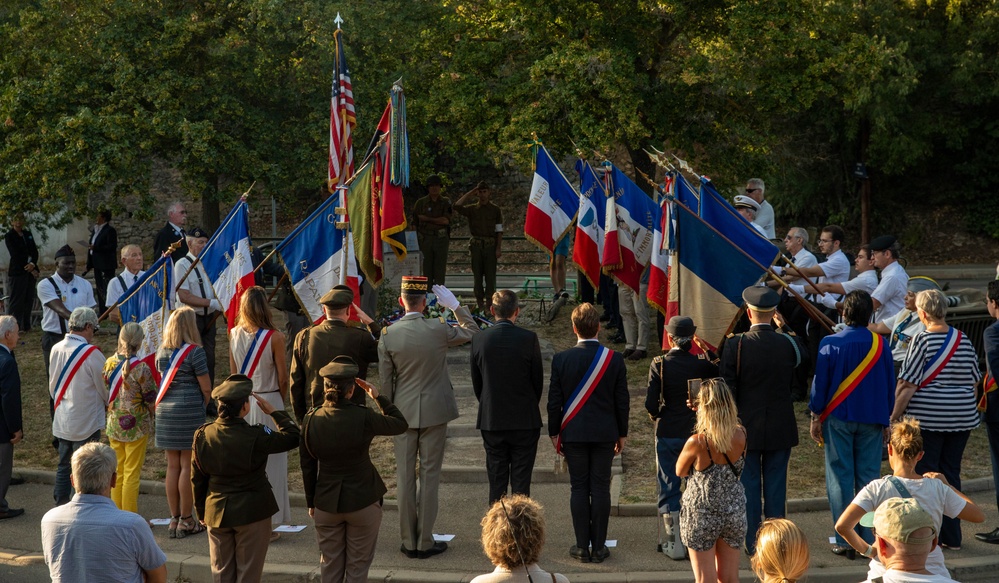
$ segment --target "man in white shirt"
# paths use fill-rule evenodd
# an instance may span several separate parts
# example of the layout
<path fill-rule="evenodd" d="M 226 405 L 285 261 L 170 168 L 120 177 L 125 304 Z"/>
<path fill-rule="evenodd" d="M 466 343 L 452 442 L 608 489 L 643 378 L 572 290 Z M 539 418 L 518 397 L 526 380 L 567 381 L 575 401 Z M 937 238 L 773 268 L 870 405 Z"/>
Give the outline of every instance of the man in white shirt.
<path fill-rule="evenodd" d="M 768 238 L 765 229 L 755 222 L 757 214 L 760 209 L 760 205 L 750 197 L 741 195 L 736 195 L 733 200 L 733 205 L 736 209 L 752 226 L 761 236 Z"/>
<path fill-rule="evenodd" d="M 882 576 L 868 581 L 884 583 L 956 583 L 950 578 L 933 574 L 926 569 L 926 561 L 929 554 L 937 544 L 937 530 L 931 515 L 919 506 L 914 498 L 892 498 L 881 504 L 876 511 L 864 515 L 861 521 L 861 525 L 875 528 L 875 542 L 868 551 L 871 555 L 875 552 L 886 569 Z"/>
<path fill-rule="evenodd" d="M 73 310 L 78 307 L 96 308 L 97 304 L 91 283 L 75 274 L 76 258 L 73 249 L 65 244 L 55 254 L 56 273 L 52 276 L 41 279 L 36 283 L 36 291 L 43 308 L 42 323 L 42 345 L 46 375 L 49 374 L 50 353 L 54 345 L 63 339 L 67 331 L 67 322 Z"/>
<path fill-rule="evenodd" d="M 904 298 L 907 292 L 908 276 L 903 267 L 898 263 L 899 253 L 899 246 L 897 240 L 892 235 L 882 235 L 871 241 L 870 246 L 873 254 L 875 267 L 881 270 L 881 282 L 871 295 L 874 302 L 875 311 L 872 321 L 879 322 L 894 314 L 898 313 L 904 306 Z"/>
<path fill-rule="evenodd" d="M 858 276 L 842 283 L 830 282 L 816 283 L 814 287 L 806 285 L 804 290 L 811 294 L 825 294 L 818 297 L 819 303 L 828 308 L 835 309 L 840 297 L 856 290 L 861 290 L 871 294 L 878 284 L 878 278 L 874 267 L 872 255 L 869 245 L 861 245 L 854 260 L 854 266 Z"/>
<path fill-rule="evenodd" d="M 72 495 L 70 468 L 73 453 L 83 445 L 100 439 L 101 429 L 105 426 L 108 389 L 103 377 L 104 357 L 98 347 L 91 345 L 95 332 L 99 329 L 96 312 L 88 307 L 81 307 L 73 310 L 68 321 L 69 331 L 65 338 L 53 346 L 51 354 L 51 372 L 49 376 L 49 394 L 54 403 L 52 427 L 53 436 L 58 440 L 59 457 L 55 480 L 54 497 L 57 506 L 69 502 Z"/>
<path fill-rule="evenodd" d="M 187 273 L 187 277 L 177 290 L 177 298 L 180 302 L 194 308 L 197 324 L 206 356 L 210 379 L 213 387 L 215 378 L 216 312 L 222 312 L 222 306 L 217 298 L 206 270 L 199 261 L 192 271 L 191 267 L 204 248 L 211 235 L 198 226 L 187 232 L 186 240 L 189 251 L 186 256 L 176 261 L 174 275 L 175 287 Z"/>
<path fill-rule="evenodd" d="M 761 227 L 763 234 L 769 239 L 775 239 L 775 217 L 773 208 L 768 201 L 765 200 L 765 185 L 763 180 L 758 178 L 751 178 L 747 183 L 745 190 L 746 194 L 754 200 L 760 207 L 753 222 Z"/>
<path fill-rule="evenodd" d="M 121 249 L 120 261 L 124 268 L 119 275 L 112 278 L 108 284 L 106 297 L 108 306 L 114 305 L 121 297 L 123 293 L 137 281 L 144 274 L 143 267 L 143 256 L 140 246 L 133 244 L 128 244 Z M 113 319 L 120 322 L 120 313 L 116 307 L 109 316 Z"/>
<path fill-rule="evenodd" d="M 807 248 L 808 242 L 808 232 L 804 229 L 800 227 L 792 227 L 788 232 L 784 240 L 786 250 L 791 256 L 792 262 L 797 269 L 813 267 L 819 264 L 816 258 Z M 794 271 L 792 269 L 785 280 L 797 283 L 801 281 L 800 277 L 794 275 Z"/>
<path fill-rule="evenodd" d="M 926 328 L 917 315 L 915 297 L 918 292 L 926 290 L 941 290 L 935 279 L 924 276 L 917 276 L 909 279 L 907 287 L 907 293 L 904 298 L 904 308 L 897 313 L 889 315 L 884 319 L 870 324 L 868 328 L 877 333 L 886 336 L 891 350 L 895 368 L 896 378 L 900 372 L 911 341 Z"/>

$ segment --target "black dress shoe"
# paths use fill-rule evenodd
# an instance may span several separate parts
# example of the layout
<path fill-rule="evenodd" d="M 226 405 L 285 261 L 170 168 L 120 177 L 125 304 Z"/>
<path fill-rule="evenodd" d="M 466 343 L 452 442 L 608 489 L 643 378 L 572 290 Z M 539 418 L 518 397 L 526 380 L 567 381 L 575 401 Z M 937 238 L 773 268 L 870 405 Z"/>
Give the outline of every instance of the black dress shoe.
<path fill-rule="evenodd" d="M 830 549 L 833 553 L 839 556 L 843 556 L 850 560 L 855 560 L 856 556 L 856 550 L 849 546 L 845 546 L 835 545 Z"/>
<path fill-rule="evenodd" d="M 631 354 L 627 356 L 627 360 L 636 361 L 641 360 L 647 357 L 647 351 L 645 350 L 639 349 L 632 352 Z"/>
<path fill-rule="evenodd" d="M 627 348 L 622 354 L 622 357 L 626 359 L 630 357 L 635 351 L 634 349 Z"/>
<path fill-rule="evenodd" d="M 626 337 L 622 334 L 620 334 L 610 339 L 611 342 L 621 344 L 626 343 Z"/>
<path fill-rule="evenodd" d="M 4 519 L 13 518 L 24 514 L 24 509 L 7 508 L 9 509 L 5 512 L 0 514 L 0 519 Z"/>
<path fill-rule="evenodd" d="M 999 528 L 992 530 L 994 531 L 983 533 L 976 533 L 975 538 L 980 541 L 991 544 L 999 544 Z"/>
<path fill-rule="evenodd" d="M 23 477 L 12 477 L 9 482 L 10 487 L 11 486 L 24 484 L 26 482 L 25 481 Z"/>
<path fill-rule="evenodd" d="M 435 542 L 433 546 L 429 549 L 423 551 L 419 551 L 419 559 L 425 559 L 437 555 L 441 554 L 447 550 L 448 546 L 446 542 Z"/>
<path fill-rule="evenodd" d="M 418 559 L 418 551 L 412 550 L 407 549 L 403 544 L 400 548 L 400 552 L 402 552 L 407 558 L 414 559 Z"/>
<path fill-rule="evenodd" d="M 601 563 L 610 556 L 610 552 L 608 546 L 603 546 L 602 548 L 593 552 L 590 559 L 592 563 Z"/>
<path fill-rule="evenodd" d="M 587 563 L 590 562 L 590 554 L 588 549 L 581 548 L 577 546 L 572 546 L 569 550 L 569 556 L 583 563 Z"/>

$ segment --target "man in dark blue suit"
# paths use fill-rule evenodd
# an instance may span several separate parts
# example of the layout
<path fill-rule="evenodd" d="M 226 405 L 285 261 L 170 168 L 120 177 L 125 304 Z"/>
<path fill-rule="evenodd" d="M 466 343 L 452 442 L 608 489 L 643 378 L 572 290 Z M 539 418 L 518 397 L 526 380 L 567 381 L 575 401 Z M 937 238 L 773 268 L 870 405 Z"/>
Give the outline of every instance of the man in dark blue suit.
<path fill-rule="evenodd" d="M 515 326 L 519 310 L 517 294 L 510 290 L 499 290 L 492 295 L 490 310 L 496 320 L 496 325 L 472 337 L 470 357 L 473 389 L 479 404 L 476 426 L 481 433 L 486 454 L 486 467 L 489 480 L 489 506 L 507 493 L 508 483 L 512 493 L 530 496 L 530 487 L 542 422 L 539 407 L 543 389 L 543 365 L 537 333 Z"/>
<path fill-rule="evenodd" d="M 13 463 L 13 446 L 22 440 L 23 436 L 20 379 L 17 365 L 12 350 L 18 344 L 19 334 L 18 324 L 14 316 L 0 316 L 0 519 L 12 518 L 23 514 L 24 510 L 9 507 L 5 498 L 10 483 Z"/>
<path fill-rule="evenodd" d="M 984 331 L 984 346 L 988 375 L 985 382 L 994 381 L 995 375 L 999 373 L 999 280 L 989 281 L 986 301 L 989 314 L 994 318 L 998 321 Z M 983 417 L 986 426 L 990 449 L 994 483 L 999 484 L 999 390 L 994 390 L 986 395 L 987 407 Z M 993 544 L 999 544 L 999 527 L 989 532 L 975 534 L 977 540 Z M 999 490 L 997 490 L 997 502 L 999 502 Z"/>
<path fill-rule="evenodd" d="M 116 229 L 109 224 L 113 214 L 107 210 L 98 211 L 96 222 L 92 232 L 87 257 L 86 269 L 94 271 L 94 275 L 98 306 L 98 315 L 103 314 L 106 309 L 106 293 L 109 281 L 115 276 L 115 272 L 118 262 L 118 241 Z"/>
<path fill-rule="evenodd" d="M 610 510 L 611 467 L 614 456 L 622 451 L 628 435 L 629 399 L 625 365 L 622 355 L 599 345 L 598 338 L 600 315 L 590 303 L 584 303 L 576 307 L 571 316 L 573 329 L 578 341 L 575 347 L 556 354 L 553 358 L 547 407 L 549 433 L 556 450 L 563 454 L 568 468 L 571 487 L 570 507 L 576 543 L 569 551 L 570 556 L 584 562 L 601 562 L 611 554 L 605 544 Z"/>

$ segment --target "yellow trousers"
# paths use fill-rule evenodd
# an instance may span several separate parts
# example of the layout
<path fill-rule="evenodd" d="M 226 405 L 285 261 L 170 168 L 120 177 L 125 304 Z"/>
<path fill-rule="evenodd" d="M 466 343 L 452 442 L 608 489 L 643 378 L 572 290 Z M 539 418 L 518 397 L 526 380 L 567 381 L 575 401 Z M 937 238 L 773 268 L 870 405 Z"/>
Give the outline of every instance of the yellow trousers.
<path fill-rule="evenodd" d="M 141 472 L 146 454 L 148 436 L 144 436 L 134 442 L 121 442 L 111 439 L 109 441 L 117 456 L 117 479 L 111 493 L 111 498 L 118 508 L 125 511 L 138 512 L 137 506 Z"/>

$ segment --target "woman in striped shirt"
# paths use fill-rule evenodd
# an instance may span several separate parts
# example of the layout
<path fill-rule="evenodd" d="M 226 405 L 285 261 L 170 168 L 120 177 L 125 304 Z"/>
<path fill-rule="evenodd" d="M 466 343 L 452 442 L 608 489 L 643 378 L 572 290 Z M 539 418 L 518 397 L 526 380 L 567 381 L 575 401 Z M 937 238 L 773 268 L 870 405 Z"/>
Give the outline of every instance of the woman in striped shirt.
<path fill-rule="evenodd" d="M 926 327 L 925 331 L 916 336 L 910 344 L 896 388 L 896 399 L 891 419 L 894 423 L 905 414 L 919 420 L 924 443 L 924 455 L 915 468 L 916 473 L 941 472 L 956 489 L 961 489 L 960 475 L 963 453 L 972 429 L 979 425 L 979 416 L 975 404 L 974 386 L 981 377 L 976 353 L 970 340 L 962 333 L 946 324 L 945 319 L 947 302 L 943 293 L 937 290 L 924 290 L 916 295 L 917 314 Z M 942 548 L 957 550 L 961 545 L 960 520 L 944 517 L 938 542 Z"/>

